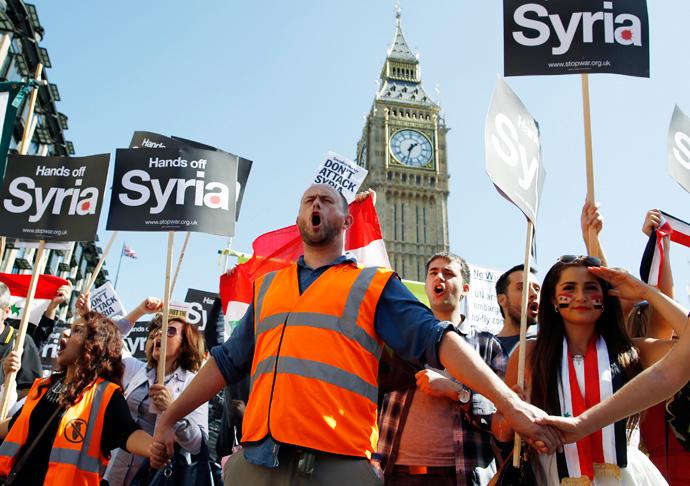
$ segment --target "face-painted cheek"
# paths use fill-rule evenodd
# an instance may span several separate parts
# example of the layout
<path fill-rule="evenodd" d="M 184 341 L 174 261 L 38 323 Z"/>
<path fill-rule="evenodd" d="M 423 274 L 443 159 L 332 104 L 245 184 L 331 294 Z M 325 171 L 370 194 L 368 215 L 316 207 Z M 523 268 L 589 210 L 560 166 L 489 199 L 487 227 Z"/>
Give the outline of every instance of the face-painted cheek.
<path fill-rule="evenodd" d="M 558 304 L 559 308 L 567 308 L 569 305 L 573 297 L 572 294 L 567 294 L 563 293 L 557 295 Z"/>
<path fill-rule="evenodd" d="M 592 297 L 593 305 L 594 309 L 603 309 L 603 295 L 593 295 Z"/>

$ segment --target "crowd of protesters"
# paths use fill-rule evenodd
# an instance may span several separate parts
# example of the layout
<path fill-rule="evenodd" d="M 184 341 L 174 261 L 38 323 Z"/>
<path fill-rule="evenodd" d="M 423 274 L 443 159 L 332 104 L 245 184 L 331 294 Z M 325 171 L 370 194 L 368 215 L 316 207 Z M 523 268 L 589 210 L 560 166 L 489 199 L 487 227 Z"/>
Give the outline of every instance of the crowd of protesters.
<path fill-rule="evenodd" d="M 690 338 L 683 334 L 689 313 L 674 301 L 668 240 L 659 288 L 649 286 L 621 269 L 610 269 L 598 239 L 594 248 L 585 237 L 588 256 L 563 255 L 539 283 L 534 271 L 519 265 L 506 271 L 495 284 L 504 326 L 496 336 L 473 328 L 462 313 L 461 302 L 472 285 L 466 262 L 448 251 L 429 256 L 425 286 L 430 308 L 420 303 L 391 270 L 360 265 L 352 254 L 344 252 L 344 231 L 353 223 L 343 196 L 328 185 L 313 185 L 302 195 L 297 220 L 305 251 L 296 264 L 256 279 L 252 304 L 227 341 L 208 350 L 198 329 L 181 318 L 169 319 L 166 335 L 162 335 L 162 301 L 150 296 L 117 323 L 89 310 L 89 295 L 81 295 L 74 312 L 80 316 L 61 335 L 54 371 L 44 379 L 37 356 L 55 324 L 55 311 L 72 289 L 60 289 L 38 327 L 27 337 L 22 357 L 12 350 L 14 329 L 4 323 L 10 294 L 0 283 L 0 355 L 3 375 L 17 372 L 8 418 L 0 422 L 0 477 L 8 484 L 146 484 L 154 470 L 167 467 L 171 460 L 194 464 L 211 443 L 211 462 L 223 462 L 223 481 L 229 485 L 376 485 L 489 484 L 510 454 L 517 433 L 529 452 L 524 458 L 541 484 L 658 485 L 690 484 L 690 452 L 681 431 L 671 427 L 668 406 L 690 379 Z M 146 363 L 129 356 L 122 340 L 144 314 L 153 314 L 145 343 Z M 604 222 L 597 206 L 585 204 L 581 220 L 583 235 L 600 232 Z M 518 387 L 520 319 L 527 312 L 525 387 Z M 382 374 L 391 372 L 379 363 L 400 359 L 403 378 L 393 389 L 384 387 Z M 659 211 L 648 212 L 642 229 L 649 235 L 662 223 Z M 165 339 L 165 371 L 158 370 Z M 358 195 L 358 202 L 375 195 L 372 191 Z M 199 486 L 209 483 L 219 477 L 198 479 Z M 522 310 L 523 286 L 528 306 Z"/>

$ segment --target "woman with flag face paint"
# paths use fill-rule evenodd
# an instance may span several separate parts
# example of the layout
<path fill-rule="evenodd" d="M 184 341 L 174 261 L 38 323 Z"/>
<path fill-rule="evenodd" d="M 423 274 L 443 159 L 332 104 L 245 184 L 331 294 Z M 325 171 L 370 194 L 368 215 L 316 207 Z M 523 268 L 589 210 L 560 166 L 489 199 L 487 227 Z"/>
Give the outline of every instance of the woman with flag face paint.
<path fill-rule="evenodd" d="M 527 341 L 525 379 L 527 393 L 532 403 L 552 415 L 569 417 L 576 416 L 612 395 L 626 383 L 643 370 L 644 358 L 625 332 L 623 313 L 619 299 L 609 294 L 610 284 L 594 275 L 588 267 L 600 267 L 601 261 L 594 257 L 566 255 L 560 258 L 545 276 L 542 289 L 537 339 Z M 659 472 L 638 449 L 640 414 L 609 426 L 565 447 L 564 452 L 549 456 L 543 454 L 538 457 L 538 469 L 544 484 L 625 485 L 663 485 L 667 484 Z M 498 427 L 493 428 L 500 441 L 512 440 L 513 436 L 510 424 L 498 416 Z M 514 353 L 507 368 L 506 382 L 510 387 L 517 383 L 518 353 Z M 674 342 L 658 342 L 657 349 L 664 347 L 669 350 Z"/>
<path fill-rule="evenodd" d="M 37 379 L 29 392 L 24 406 L 12 418 L 0 421 L 0 438 L 5 439 L 0 449 L 0 477 L 13 479 L 15 485 L 41 484 L 52 485 L 75 484 L 98 485 L 105 470 L 112 449 L 123 448 L 135 454 L 146 456 L 152 439 L 132 420 L 120 387 L 124 367 L 122 362 L 120 333 L 114 323 L 100 314 L 90 311 L 63 332 L 57 358 L 58 370 L 47 379 Z M 19 369 L 20 360 L 13 351 L 3 364 L 6 372 Z"/>

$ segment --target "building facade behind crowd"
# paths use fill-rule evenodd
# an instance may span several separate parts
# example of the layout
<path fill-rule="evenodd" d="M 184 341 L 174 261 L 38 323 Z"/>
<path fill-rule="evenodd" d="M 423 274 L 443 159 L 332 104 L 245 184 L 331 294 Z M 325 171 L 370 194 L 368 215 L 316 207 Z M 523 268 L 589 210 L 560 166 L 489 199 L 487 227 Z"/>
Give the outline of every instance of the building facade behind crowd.
<path fill-rule="evenodd" d="M 49 71 L 52 65 L 48 50 L 40 45 L 46 32 L 39 20 L 39 13 L 36 7 L 21 0 L 6 0 L 0 3 L 0 82 L 21 82 L 34 77 L 39 63 L 43 65 L 42 79 L 49 83 L 39 87 L 36 102 L 35 128 L 29 134 L 29 145 L 25 151 L 27 155 L 52 156 L 68 156 L 75 155 L 73 143 L 67 140 L 65 132 L 68 128 L 68 117 L 57 110 L 60 97 L 57 85 L 49 82 Z M 97 240 L 93 242 L 77 242 L 69 245 L 64 249 L 46 249 L 44 258 L 45 266 L 41 273 L 58 276 L 69 280 L 73 287 L 73 293 L 66 304 L 60 308 L 57 318 L 65 321 L 69 307 L 73 308 L 75 301 L 94 271 L 102 252 Z M 29 274 L 33 273 L 36 248 L 22 248 L 9 239 L 6 244 L 4 254 L 0 256 L 0 273 L 10 273 Z M 28 112 L 30 96 L 25 96 L 18 109 L 9 147 L 10 154 L 19 152 Z M 96 279 L 96 286 L 104 284 L 109 274 L 104 264 Z"/>

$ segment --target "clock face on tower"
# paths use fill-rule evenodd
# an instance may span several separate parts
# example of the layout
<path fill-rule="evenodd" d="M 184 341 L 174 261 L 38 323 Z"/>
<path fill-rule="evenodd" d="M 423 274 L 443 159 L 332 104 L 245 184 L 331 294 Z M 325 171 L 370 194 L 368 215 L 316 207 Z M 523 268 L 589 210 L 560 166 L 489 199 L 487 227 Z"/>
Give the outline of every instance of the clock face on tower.
<path fill-rule="evenodd" d="M 398 162 L 413 167 L 420 167 L 426 165 L 432 157 L 432 147 L 429 139 L 420 132 L 413 130 L 401 130 L 394 133 L 390 140 L 390 149 L 392 154 Z"/>

